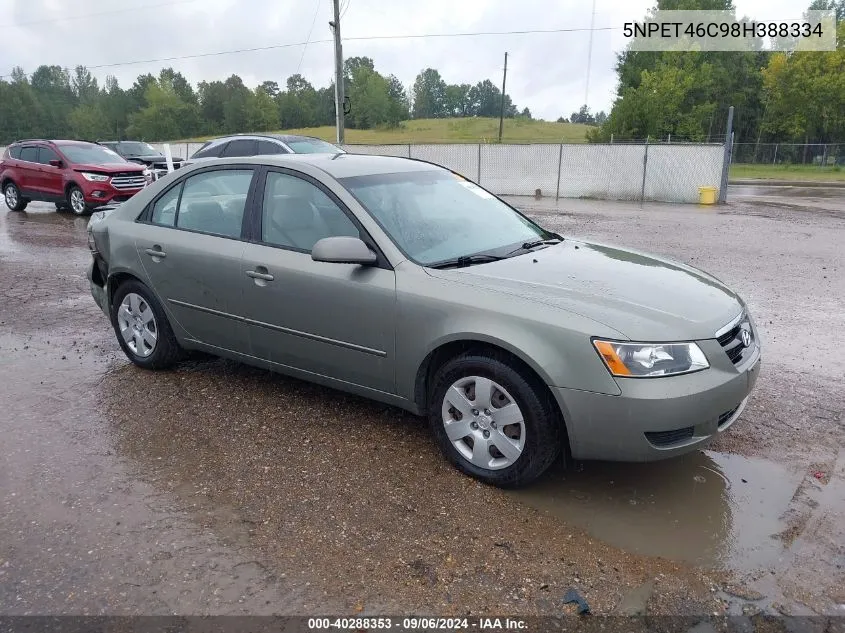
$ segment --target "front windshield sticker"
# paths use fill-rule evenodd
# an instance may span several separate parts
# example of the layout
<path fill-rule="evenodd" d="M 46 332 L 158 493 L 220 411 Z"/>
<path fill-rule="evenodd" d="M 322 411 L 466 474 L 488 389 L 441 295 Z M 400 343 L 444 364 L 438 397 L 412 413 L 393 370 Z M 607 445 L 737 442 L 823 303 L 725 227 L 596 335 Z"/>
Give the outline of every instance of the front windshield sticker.
<path fill-rule="evenodd" d="M 474 193 L 480 197 L 486 199 L 491 199 L 495 197 L 488 192 L 471 182 L 467 181 L 462 181 L 460 184 L 470 191 Z"/>

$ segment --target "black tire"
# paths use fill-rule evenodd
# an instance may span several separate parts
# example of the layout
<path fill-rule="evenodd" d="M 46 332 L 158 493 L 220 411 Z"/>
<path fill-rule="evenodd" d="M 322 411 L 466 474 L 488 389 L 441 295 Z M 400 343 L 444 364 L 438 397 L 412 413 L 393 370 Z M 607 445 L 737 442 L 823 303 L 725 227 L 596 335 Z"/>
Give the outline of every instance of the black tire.
<path fill-rule="evenodd" d="M 14 182 L 8 181 L 3 188 L 3 194 L 8 208 L 12 211 L 18 212 L 25 210 L 28 203 L 22 196 L 20 190 Z M 7 195 L 7 191 L 11 191 L 16 202 L 14 205 L 8 203 L 11 196 Z"/>
<path fill-rule="evenodd" d="M 516 488 L 528 484 L 543 474 L 561 453 L 565 437 L 560 413 L 547 388 L 532 374 L 523 369 L 518 370 L 509 364 L 510 359 L 503 355 L 499 357 L 493 354 L 468 352 L 445 363 L 435 374 L 430 391 L 429 404 L 429 421 L 435 440 L 446 458 L 461 471 L 488 484 L 504 488 Z M 511 465 L 500 469 L 488 469 L 474 465 L 458 451 L 446 434 L 441 410 L 447 390 L 459 379 L 471 376 L 488 378 L 499 384 L 512 396 L 522 413 L 525 431 L 523 452 Z"/>
<path fill-rule="evenodd" d="M 175 337 L 162 306 L 154 295 L 145 285 L 138 281 L 132 280 L 121 284 L 115 292 L 111 307 L 111 320 L 118 342 L 126 355 L 133 363 L 141 368 L 155 370 L 169 368 L 183 357 L 183 351 Z M 139 355 L 130 348 L 121 333 L 118 317 L 118 312 L 124 299 L 130 292 L 139 295 L 152 311 L 155 321 L 156 341 L 151 353 L 147 356 Z"/>
<path fill-rule="evenodd" d="M 77 185 L 73 185 L 68 188 L 66 195 L 66 204 L 71 211 L 77 215 L 82 216 L 88 214 L 91 210 L 89 206 L 84 203 L 84 195 L 81 189 Z M 80 192 L 78 193 L 83 196 L 83 204 L 80 210 L 75 208 L 72 199 L 76 192 Z"/>

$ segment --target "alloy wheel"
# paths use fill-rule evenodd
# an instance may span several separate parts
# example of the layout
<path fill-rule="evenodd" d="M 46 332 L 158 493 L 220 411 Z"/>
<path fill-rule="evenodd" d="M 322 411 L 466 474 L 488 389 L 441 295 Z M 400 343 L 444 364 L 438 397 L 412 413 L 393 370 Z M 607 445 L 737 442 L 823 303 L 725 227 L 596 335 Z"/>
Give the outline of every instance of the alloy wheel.
<path fill-rule="evenodd" d="M 72 210 L 77 214 L 81 215 L 85 213 L 85 202 L 83 192 L 79 189 L 73 189 L 70 195 L 70 202 Z"/>
<path fill-rule="evenodd" d="M 18 194 L 16 188 L 12 185 L 8 185 L 5 190 L 4 194 L 6 203 L 9 208 L 13 208 L 17 206 L 18 202 Z"/>

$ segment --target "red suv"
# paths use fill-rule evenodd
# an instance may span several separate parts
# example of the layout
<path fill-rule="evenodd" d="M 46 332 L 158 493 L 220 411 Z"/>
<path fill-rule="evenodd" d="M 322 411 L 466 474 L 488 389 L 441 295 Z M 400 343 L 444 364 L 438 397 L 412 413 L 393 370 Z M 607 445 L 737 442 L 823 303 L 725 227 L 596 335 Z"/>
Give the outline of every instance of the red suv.
<path fill-rule="evenodd" d="M 63 140 L 26 140 L 16 142 L 8 147 L 0 161 L 0 182 L 7 206 L 13 211 L 22 211 L 30 201 L 54 201 L 58 210 L 68 208 L 80 215 L 106 204 L 124 202 L 145 187 L 148 181 L 148 173 L 144 166 L 129 162 L 110 149 L 94 143 Z"/>

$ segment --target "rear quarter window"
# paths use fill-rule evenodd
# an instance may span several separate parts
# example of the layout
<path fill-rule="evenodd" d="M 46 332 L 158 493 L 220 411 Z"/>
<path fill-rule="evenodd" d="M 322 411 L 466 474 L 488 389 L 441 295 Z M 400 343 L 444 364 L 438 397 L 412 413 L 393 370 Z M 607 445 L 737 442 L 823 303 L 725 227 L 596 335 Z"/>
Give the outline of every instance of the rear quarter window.
<path fill-rule="evenodd" d="M 9 149 L 9 154 L 10 158 L 15 159 L 19 159 L 21 150 L 21 146 L 17 146 Z"/>

